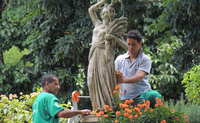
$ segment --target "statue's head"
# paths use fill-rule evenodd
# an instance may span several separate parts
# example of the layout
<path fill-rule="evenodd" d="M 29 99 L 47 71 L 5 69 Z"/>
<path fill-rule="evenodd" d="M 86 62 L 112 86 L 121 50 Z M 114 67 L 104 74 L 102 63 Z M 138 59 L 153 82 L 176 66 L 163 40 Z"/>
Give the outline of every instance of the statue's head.
<path fill-rule="evenodd" d="M 103 8 L 101 10 L 100 15 L 103 20 L 105 17 L 107 17 L 109 18 L 109 21 L 111 21 L 115 19 L 115 10 L 110 6 L 112 5 L 106 4 L 105 4 Z M 106 16 L 105 16 L 106 12 L 108 16 Z"/>

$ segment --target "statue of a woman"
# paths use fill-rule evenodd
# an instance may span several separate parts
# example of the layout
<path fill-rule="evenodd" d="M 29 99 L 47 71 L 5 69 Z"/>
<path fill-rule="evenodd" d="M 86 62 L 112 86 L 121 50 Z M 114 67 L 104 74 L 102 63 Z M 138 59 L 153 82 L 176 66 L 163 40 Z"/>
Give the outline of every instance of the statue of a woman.
<path fill-rule="evenodd" d="M 117 43 L 125 49 L 128 49 L 128 46 L 122 37 L 124 34 L 126 30 L 127 26 L 127 18 L 123 17 L 117 18 L 115 20 L 115 11 L 112 7 L 113 4 L 114 6 L 114 0 L 112 0 L 111 4 L 106 4 L 106 0 L 101 0 L 101 1 L 95 4 L 89 8 L 89 13 L 93 23 L 95 27 L 93 31 L 92 41 L 92 45 L 90 50 L 89 57 L 88 75 L 87 82 L 89 90 L 90 97 L 93 109 L 94 110 L 104 110 L 104 105 L 108 105 L 113 109 L 112 101 L 113 97 L 113 92 L 117 83 L 116 77 L 115 74 L 114 55 L 114 51 L 115 45 Z M 101 19 L 100 21 L 95 12 L 95 11 L 99 9 L 104 3 L 104 7 L 102 7 L 100 14 Z"/>

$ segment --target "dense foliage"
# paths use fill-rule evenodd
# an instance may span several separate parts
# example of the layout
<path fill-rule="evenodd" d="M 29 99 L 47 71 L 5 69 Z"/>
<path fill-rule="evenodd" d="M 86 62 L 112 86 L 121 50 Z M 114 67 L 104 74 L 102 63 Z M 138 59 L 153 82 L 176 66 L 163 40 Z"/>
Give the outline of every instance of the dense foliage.
<path fill-rule="evenodd" d="M 200 92 L 199 94 L 200 90 L 200 65 L 196 66 L 195 66 L 186 73 L 184 75 L 182 83 L 185 87 L 186 97 L 187 97 L 189 101 L 194 101 L 192 102 L 200 104 Z"/>

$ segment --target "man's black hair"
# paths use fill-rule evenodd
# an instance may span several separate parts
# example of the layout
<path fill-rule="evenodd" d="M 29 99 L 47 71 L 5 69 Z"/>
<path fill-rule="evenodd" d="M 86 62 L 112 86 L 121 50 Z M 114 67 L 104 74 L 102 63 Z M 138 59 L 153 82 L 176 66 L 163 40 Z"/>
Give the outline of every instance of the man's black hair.
<path fill-rule="evenodd" d="M 47 80 L 50 84 L 51 83 L 56 80 L 55 79 L 55 78 L 58 79 L 57 76 L 50 74 L 46 74 L 48 75 L 44 75 L 41 82 L 42 88 L 44 88 L 46 84 L 45 84 Z"/>
<path fill-rule="evenodd" d="M 126 38 L 127 39 L 131 39 L 131 38 L 135 40 L 137 40 L 138 44 L 139 43 L 142 41 L 142 37 L 139 31 L 135 30 L 131 30 L 127 33 Z"/>

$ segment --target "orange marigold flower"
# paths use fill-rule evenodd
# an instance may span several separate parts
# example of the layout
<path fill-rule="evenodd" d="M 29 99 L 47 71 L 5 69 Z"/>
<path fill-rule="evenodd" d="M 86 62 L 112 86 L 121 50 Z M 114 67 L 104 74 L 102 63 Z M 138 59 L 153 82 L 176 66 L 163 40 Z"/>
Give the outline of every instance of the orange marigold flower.
<path fill-rule="evenodd" d="M 114 90 L 113 93 L 114 94 L 118 91 Z"/>
<path fill-rule="evenodd" d="M 181 101 L 178 103 L 183 103 Z"/>
<path fill-rule="evenodd" d="M 172 114 L 175 110 L 173 109 L 171 109 Z"/>
<path fill-rule="evenodd" d="M 132 110 L 127 108 L 126 107 L 125 112 L 130 113 L 132 112 Z"/>
<path fill-rule="evenodd" d="M 109 111 L 112 111 L 112 109 L 110 108 L 106 109 Z"/>
<path fill-rule="evenodd" d="M 100 113 L 96 113 L 97 118 L 98 117 L 102 115 Z"/>
<path fill-rule="evenodd" d="M 179 120 L 178 117 L 175 117 L 175 121 L 178 121 Z"/>
<path fill-rule="evenodd" d="M 130 103 L 133 103 L 134 102 L 133 99 L 130 99 Z"/>
<path fill-rule="evenodd" d="M 101 115 L 105 113 L 102 111 L 99 112 Z"/>
<path fill-rule="evenodd" d="M 166 123 L 166 120 L 163 120 L 159 123 Z"/>
<path fill-rule="evenodd" d="M 124 104 L 120 104 L 120 108 L 123 108 L 124 106 Z"/>
<path fill-rule="evenodd" d="M 127 117 L 128 115 L 128 113 L 124 113 L 124 116 Z"/>
<path fill-rule="evenodd" d="M 140 112 L 140 109 L 136 107 L 135 106 L 134 111 Z"/>
<path fill-rule="evenodd" d="M 158 104 L 155 104 L 155 107 L 158 107 Z"/>
<path fill-rule="evenodd" d="M 139 115 L 142 115 L 142 112 L 139 112 Z"/>
<path fill-rule="evenodd" d="M 136 114 L 135 113 L 134 118 L 137 118 L 139 116 Z"/>
<path fill-rule="evenodd" d="M 126 108 L 130 106 L 126 104 L 125 105 L 124 103 L 124 108 Z"/>
<path fill-rule="evenodd" d="M 121 115 L 121 113 L 122 112 L 118 111 L 117 110 L 116 115 Z"/>
<path fill-rule="evenodd" d="M 108 109 L 109 107 L 109 105 L 105 105 L 105 109 Z"/>
<path fill-rule="evenodd" d="M 128 118 L 133 118 L 133 115 L 129 115 Z"/>
<path fill-rule="evenodd" d="M 146 103 L 145 99 L 142 99 L 144 103 Z"/>
<path fill-rule="evenodd" d="M 115 123 L 120 122 L 117 120 L 115 120 Z"/>
<path fill-rule="evenodd" d="M 187 116 L 185 113 L 183 114 L 184 118 L 188 118 L 188 114 Z"/>
<path fill-rule="evenodd" d="M 146 102 L 147 106 L 150 106 L 150 101 L 148 99 Z"/>
<path fill-rule="evenodd" d="M 104 117 L 108 117 L 108 115 L 104 115 Z"/>
<path fill-rule="evenodd" d="M 157 96 L 155 99 L 156 101 L 160 99 L 158 98 Z"/>
<path fill-rule="evenodd" d="M 163 103 L 161 103 L 160 106 L 163 106 Z"/>
<path fill-rule="evenodd" d="M 161 99 L 158 99 L 156 102 L 157 104 L 161 104 Z"/>
<path fill-rule="evenodd" d="M 115 87 L 115 90 L 119 90 L 120 88 L 119 84 L 118 86 L 117 84 Z"/>
<path fill-rule="evenodd" d="M 125 104 L 129 104 L 130 103 L 129 100 L 125 100 Z"/>
<path fill-rule="evenodd" d="M 151 113 L 155 110 L 153 109 L 151 109 L 150 112 Z"/>
<path fill-rule="evenodd" d="M 164 106 L 164 108 L 167 108 L 167 106 Z"/>
<path fill-rule="evenodd" d="M 146 106 L 144 110 L 145 113 L 147 110 L 148 108 L 149 110 L 149 106 Z"/>
<path fill-rule="evenodd" d="M 140 104 L 138 104 L 137 107 L 140 108 L 143 106 Z"/>
<path fill-rule="evenodd" d="M 123 95 L 123 92 L 120 92 L 121 95 Z"/>
<path fill-rule="evenodd" d="M 146 102 L 145 104 L 142 104 L 142 107 L 146 107 L 147 106 Z"/>

